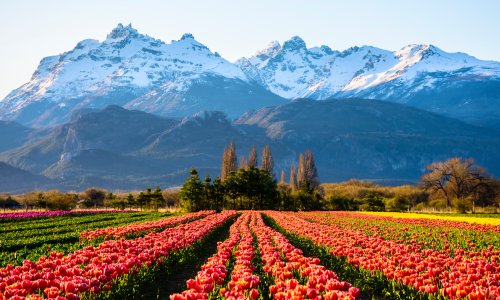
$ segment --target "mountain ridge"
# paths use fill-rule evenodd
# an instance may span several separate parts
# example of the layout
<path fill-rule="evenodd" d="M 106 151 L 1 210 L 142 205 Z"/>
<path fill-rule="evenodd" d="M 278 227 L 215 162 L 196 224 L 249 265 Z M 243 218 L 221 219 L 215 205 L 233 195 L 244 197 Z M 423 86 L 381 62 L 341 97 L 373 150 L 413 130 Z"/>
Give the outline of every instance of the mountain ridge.
<path fill-rule="evenodd" d="M 196 40 L 192 34 L 186 33 L 180 39 L 167 43 L 139 32 L 130 25 L 118 24 L 102 42 L 89 39 L 81 41 L 71 51 L 43 58 L 30 80 L 0 101 L 0 118 L 35 127 L 62 124 L 68 121 L 74 111 L 90 108 L 102 108 L 113 104 L 170 117 L 184 117 L 203 110 L 223 110 L 230 118 L 236 118 L 247 111 L 285 103 L 291 99 L 306 97 L 319 100 L 342 98 L 362 98 L 397 102 L 464 120 L 473 124 L 500 129 L 500 113 L 491 113 L 500 111 L 500 62 L 484 61 L 463 53 L 448 53 L 433 45 L 408 45 L 396 51 L 390 51 L 370 46 L 352 47 L 343 51 L 333 50 L 326 45 L 309 48 L 302 38 L 295 36 L 281 44 L 275 41 L 249 58 L 242 58 L 232 63 Z"/>
<path fill-rule="evenodd" d="M 260 150 L 265 145 L 270 145 L 273 152 L 276 174 L 297 163 L 298 154 L 306 149 L 313 149 L 321 180 L 328 182 L 360 177 L 392 182 L 396 178 L 405 182 L 416 182 L 427 164 L 454 156 L 473 157 L 496 176 L 500 175 L 500 154 L 496 150 L 500 145 L 500 138 L 496 131 L 477 127 L 448 117 L 395 103 L 373 100 L 357 99 L 317 100 L 299 99 L 285 104 L 267 107 L 249 112 L 233 121 L 222 112 L 207 111 L 183 118 L 173 118 L 161 117 L 140 111 L 131 111 L 116 105 L 77 114 L 71 122 L 53 127 L 36 139 L 27 141 L 23 145 L 0 153 L 0 161 L 50 179 L 60 188 L 66 190 L 79 190 L 96 185 L 113 190 L 142 189 L 149 186 L 177 186 L 184 181 L 190 168 L 195 166 L 201 174 L 208 174 L 213 178 L 219 174 L 222 150 L 232 141 L 236 143 L 238 158 L 248 153 L 253 144 Z"/>

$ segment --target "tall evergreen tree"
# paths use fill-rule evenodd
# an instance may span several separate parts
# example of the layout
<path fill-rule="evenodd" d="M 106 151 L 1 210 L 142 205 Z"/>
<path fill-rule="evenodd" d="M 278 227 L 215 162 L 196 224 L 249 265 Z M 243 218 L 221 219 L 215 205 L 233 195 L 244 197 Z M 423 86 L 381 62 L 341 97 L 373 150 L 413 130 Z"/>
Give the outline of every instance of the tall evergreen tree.
<path fill-rule="evenodd" d="M 126 204 L 130 207 L 128 208 L 131 208 L 138 204 L 137 203 L 134 197 L 130 192 L 127 196 L 126 200 Z"/>
<path fill-rule="evenodd" d="M 261 166 L 261 170 L 267 171 L 272 176 L 270 177 L 274 177 L 273 172 L 274 163 L 270 146 L 268 145 L 267 145 L 263 148 L 262 153 Z"/>
<path fill-rule="evenodd" d="M 144 192 L 140 192 L 136 199 L 137 204 L 139 207 L 142 212 L 144 206 L 145 206 L 147 202 L 147 198 Z"/>
<path fill-rule="evenodd" d="M 224 199 L 225 191 L 224 186 L 221 181 L 220 177 L 216 177 L 213 182 L 212 188 L 213 206 L 214 209 L 219 212 L 224 206 Z"/>
<path fill-rule="evenodd" d="M 151 188 L 147 188 L 144 194 L 145 195 L 145 199 L 146 201 L 145 206 L 148 206 L 149 207 L 151 203 L 152 199 L 152 192 Z"/>
<path fill-rule="evenodd" d="M 248 164 L 247 162 L 248 167 L 252 167 L 256 168 L 258 163 L 257 158 L 257 152 L 255 146 L 253 145 L 249 154 L 248 159 Z"/>
<path fill-rule="evenodd" d="M 193 167 L 190 172 L 190 175 L 186 182 L 183 185 L 179 193 L 180 201 L 182 207 L 186 210 L 191 212 L 199 210 L 204 197 L 204 191 L 203 184 L 200 179 L 198 173 Z"/>
<path fill-rule="evenodd" d="M 211 179 L 209 175 L 207 174 L 205 177 L 203 185 L 204 193 L 204 200 L 201 208 L 199 209 L 210 209 L 211 207 L 211 200 L 213 196 L 212 193 L 212 188 Z"/>
<path fill-rule="evenodd" d="M 162 191 L 158 185 L 153 192 L 151 196 L 151 203 L 153 207 L 154 211 L 158 211 L 158 208 L 163 205 L 165 204 L 165 200 L 163 196 Z"/>

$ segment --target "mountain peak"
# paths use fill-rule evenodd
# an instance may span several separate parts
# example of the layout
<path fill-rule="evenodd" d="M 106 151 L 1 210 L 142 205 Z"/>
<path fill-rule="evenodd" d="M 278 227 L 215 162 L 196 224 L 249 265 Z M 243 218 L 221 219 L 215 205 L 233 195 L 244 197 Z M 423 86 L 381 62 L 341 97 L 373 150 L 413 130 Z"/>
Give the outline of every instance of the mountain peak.
<path fill-rule="evenodd" d="M 111 32 L 111 33 L 107 35 L 107 39 L 110 40 L 122 39 L 130 36 L 134 36 L 138 35 L 138 31 L 134 28 L 132 26 L 129 22 L 129 24 L 125 26 L 121 23 L 119 23 Z"/>
<path fill-rule="evenodd" d="M 184 33 L 180 39 L 182 42 L 182 40 L 191 39 L 195 40 L 194 36 L 190 33 L 185 33 L 185 35 Z"/>
<path fill-rule="evenodd" d="M 283 45 L 283 49 L 294 50 L 307 49 L 306 44 L 303 39 L 298 36 L 294 36 L 289 40 L 285 41 Z"/>
<path fill-rule="evenodd" d="M 438 54 L 438 55 L 442 52 L 440 49 L 433 45 L 429 44 L 411 44 L 404 47 L 396 52 L 397 56 L 402 57 L 411 57 L 416 55 L 422 59 L 430 57 L 436 54 Z"/>

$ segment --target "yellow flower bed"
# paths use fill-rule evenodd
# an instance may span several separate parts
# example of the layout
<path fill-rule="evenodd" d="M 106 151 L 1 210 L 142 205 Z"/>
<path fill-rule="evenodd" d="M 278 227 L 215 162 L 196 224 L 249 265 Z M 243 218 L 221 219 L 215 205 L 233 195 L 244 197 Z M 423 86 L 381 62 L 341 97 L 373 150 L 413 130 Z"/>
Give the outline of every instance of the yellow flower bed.
<path fill-rule="evenodd" d="M 387 212 L 359 212 L 365 214 L 383 216 L 387 217 L 404 218 L 410 218 L 433 219 L 437 219 L 453 221 L 459 221 L 478 224 L 500 225 L 500 218 L 479 217 L 469 216 L 464 216 L 456 215 L 458 216 L 444 215 L 440 215 L 420 213 L 409 213 Z"/>

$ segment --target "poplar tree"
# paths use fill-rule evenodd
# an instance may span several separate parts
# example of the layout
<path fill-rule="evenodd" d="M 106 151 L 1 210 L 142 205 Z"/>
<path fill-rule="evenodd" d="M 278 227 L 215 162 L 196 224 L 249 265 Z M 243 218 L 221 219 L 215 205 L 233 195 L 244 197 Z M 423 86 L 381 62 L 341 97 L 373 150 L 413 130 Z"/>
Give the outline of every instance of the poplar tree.
<path fill-rule="evenodd" d="M 281 173 L 280 180 L 279 184 L 284 185 L 286 185 L 286 175 L 284 170 L 282 170 Z"/>
<path fill-rule="evenodd" d="M 304 155 L 301 153 L 300 152 L 299 158 L 297 176 L 297 186 L 300 187 L 306 182 L 306 165 Z"/>
<path fill-rule="evenodd" d="M 237 170 L 237 157 L 236 152 L 235 145 L 233 141 L 232 140 L 228 147 L 224 149 L 223 155 L 222 157 L 221 176 L 221 180 L 224 181 L 232 172 L 236 172 Z"/>
<path fill-rule="evenodd" d="M 261 166 L 261 170 L 267 171 L 273 178 L 273 171 L 274 163 L 271 150 L 269 145 L 267 145 L 263 148 L 262 153 Z"/>
<path fill-rule="evenodd" d="M 318 174 L 313 154 L 311 150 L 307 150 L 305 154 L 305 172 L 306 180 L 314 189 L 318 189 L 319 187 L 319 181 Z"/>
<path fill-rule="evenodd" d="M 250 167 L 249 163 L 246 160 L 244 154 L 242 157 L 241 155 L 240 162 L 238 168 L 238 170 L 244 170 L 248 167 Z"/>
<path fill-rule="evenodd" d="M 296 167 L 295 165 L 292 165 L 290 169 L 289 188 L 290 186 L 291 191 L 296 191 L 298 188 L 297 178 Z"/>
<path fill-rule="evenodd" d="M 257 167 L 257 152 L 255 146 L 253 145 L 251 150 L 248 156 L 248 164 L 247 162 L 248 167 Z"/>

